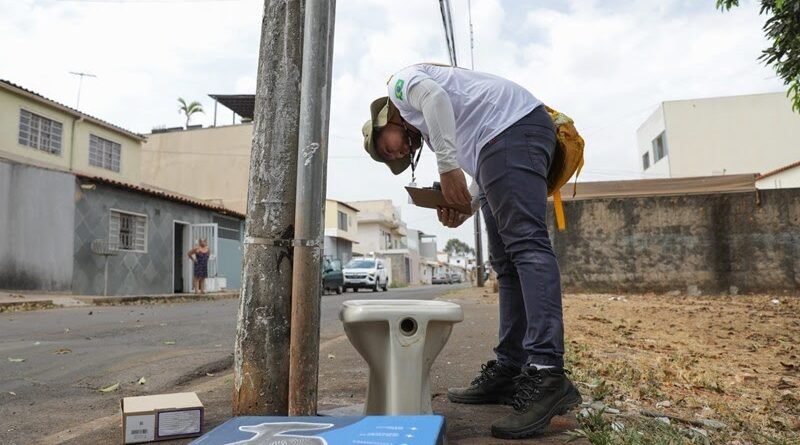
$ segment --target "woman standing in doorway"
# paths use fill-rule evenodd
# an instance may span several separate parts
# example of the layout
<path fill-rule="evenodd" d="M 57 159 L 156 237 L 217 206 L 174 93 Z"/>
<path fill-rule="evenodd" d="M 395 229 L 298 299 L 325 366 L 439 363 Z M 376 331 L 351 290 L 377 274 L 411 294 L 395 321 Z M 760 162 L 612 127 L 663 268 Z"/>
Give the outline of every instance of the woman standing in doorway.
<path fill-rule="evenodd" d="M 210 256 L 210 250 L 205 239 L 201 238 L 198 241 L 198 245 L 192 248 L 188 253 L 189 258 L 193 261 L 193 291 L 200 294 L 204 293 L 204 288 L 205 280 L 208 276 L 208 260 Z"/>

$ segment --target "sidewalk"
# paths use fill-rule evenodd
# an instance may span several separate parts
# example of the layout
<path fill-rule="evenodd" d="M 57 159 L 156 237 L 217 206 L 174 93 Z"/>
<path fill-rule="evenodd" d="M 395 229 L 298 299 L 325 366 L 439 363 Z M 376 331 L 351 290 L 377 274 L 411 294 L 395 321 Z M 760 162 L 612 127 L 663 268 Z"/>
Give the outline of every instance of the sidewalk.
<path fill-rule="evenodd" d="M 30 293 L 23 291 L 0 291 L 0 313 L 7 312 L 64 307 L 99 306 L 121 304 L 137 304 L 173 302 L 184 302 L 204 300 L 233 299 L 240 297 L 237 289 L 233 291 L 224 291 L 202 294 L 185 293 L 181 294 L 136 295 L 116 296 L 103 296 L 77 295 L 58 293 Z"/>
<path fill-rule="evenodd" d="M 574 411 L 565 416 L 557 416 L 543 435 L 533 439 L 508 441 L 493 438 L 490 434 L 490 426 L 493 421 L 511 412 L 512 408 L 507 406 L 452 404 L 446 398 L 446 388 L 467 385 L 476 376 L 481 364 L 492 358 L 492 350 L 497 334 L 497 294 L 491 294 L 490 289 L 469 288 L 446 295 L 440 299 L 461 304 L 464 310 L 464 321 L 456 325 L 447 344 L 433 365 L 431 372 L 431 387 L 433 395 L 433 408 L 435 413 L 445 416 L 447 428 L 447 443 L 453 445 L 502 444 L 517 444 L 562 445 L 569 438 L 565 433 L 578 427 Z M 340 415 L 360 415 L 365 398 L 368 379 L 368 367 L 343 334 L 321 343 L 318 400 L 318 409 L 321 414 Z M 195 382 L 198 394 L 206 407 L 204 427 L 206 432 L 229 419 L 231 414 L 232 373 L 204 381 Z M 161 443 L 178 445 L 190 442 L 177 440 Z M 578 440 L 570 443 L 586 445 L 587 441 Z"/>
<path fill-rule="evenodd" d="M 438 299 L 460 304 L 464 311 L 464 321 L 455 325 L 447 344 L 436 360 L 431 370 L 431 387 L 433 395 L 433 408 L 435 413 L 445 416 L 447 427 L 447 443 L 460 445 L 495 444 L 563 444 L 569 437 L 564 433 L 578 427 L 574 411 L 564 416 L 556 416 L 544 434 L 533 439 L 508 441 L 493 438 L 490 434 L 490 426 L 493 421 L 511 412 L 512 408 L 508 406 L 455 404 L 448 401 L 446 395 L 447 388 L 465 386 L 477 375 L 481 364 L 494 357 L 492 350 L 497 338 L 497 295 L 488 287 L 483 289 L 473 288 L 464 289 L 444 296 Z M 346 338 L 334 339 L 321 348 L 319 407 L 321 411 L 338 407 L 363 403 L 366 392 L 368 370 L 365 363 Z M 574 441 L 573 444 L 589 444 L 583 441 Z"/>

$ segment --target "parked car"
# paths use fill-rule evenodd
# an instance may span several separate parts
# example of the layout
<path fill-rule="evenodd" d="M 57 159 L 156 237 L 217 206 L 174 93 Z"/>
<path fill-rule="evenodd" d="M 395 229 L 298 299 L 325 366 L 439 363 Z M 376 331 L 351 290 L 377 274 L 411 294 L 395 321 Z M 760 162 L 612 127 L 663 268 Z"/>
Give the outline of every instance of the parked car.
<path fill-rule="evenodd" d="M 449 274 L 445 273 L 436 273 L 432 278 L 432 284 L 451 284 L 451 279 Z"/>
<path fill-rule="evenodd" d="M 450 276 L 450 282 L 453 283 L 460 283 L 463 281 L 462 278 L 461 274 L 457 273 L 451 273 Z"/>
<path fill-rule="evenodd" d="M 344 266 L 344 290 L 352 289 L 354 292 L 362 288 L 371 289 L 376 292 L 380 289 L 384 291 L 388 291 L 388 278 L 384 260 L 373 258 L 354 258 Z"/>
<path fill-rule="evenodd" d="M 344 275 L 342 269 L 341 262 L 339 259 L 330 257 L 323 257 L 323 271 L 322 275 L 323 285 L 323 294 L 327 291 L 333 291 L 337 294 L 342 294 L 344 283 Z"/>

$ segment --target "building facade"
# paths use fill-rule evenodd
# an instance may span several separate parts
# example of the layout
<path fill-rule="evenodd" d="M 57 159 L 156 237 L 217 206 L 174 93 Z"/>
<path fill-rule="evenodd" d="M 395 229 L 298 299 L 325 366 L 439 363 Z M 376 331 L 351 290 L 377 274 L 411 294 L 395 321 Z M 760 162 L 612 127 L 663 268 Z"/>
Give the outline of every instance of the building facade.
<path fill-rule="evenodd" d="M 412 269 L 410 252 L 408 248 L 408 231 L 406 225 L 401 218 L 400 208 L 393 205 L 391 200 L 374 200 L 372 201 L 356 201 L 347 203 L 358 209 L 358 244 L 354 246 L 354 253 L 363 256 L 374 256 L 387 259 L 390 263 L 390 286 L 403 286 L 414 284 L 411 271 Z"/>
<path fill-rule="evenodd" d="M 324 255 L 334 257 L 340 259 L 342 264 L 346 264 L 353 257 L 353 243 L 358 244 L 358 209 L 343 202 L 329 199 L 326 200 L 324 234 Z"/>
<path fill-rule="evenodd" d="M 0 159 L 0 186 L 9 193 L 0 194 L 0 289 L 64 292 L 83 295 L 135 295 L 191 292 L 192 266 L 187 253 L 200 237 L 208 239 L 210 250 L 208 290 L 238 289 L 242 267 L 242 247 L 243 215 L 178 196 L 96 176 L 59 171 Z"/>
<path fill-rule="evenodd" d="M 140 175 L 142 147 L 145 137 L 68 107 L 8 81 L 0 80 L 0 155 L 10 160 L 66 171 L 79 172 L 134 184 L 140 183 Z"/>
<path fill-rule="evenodd" d="M 207 238 L 212 249 L 209 267 L 208 289 L 238 288 L 242 266 L 242 230 L 244 215 L 216 204 L 143 186 L 140 173 L 144 137 L 66 106 L 12 83 L 0 80 L 0 239 L 0 288 L 6 289 L 118 295 L 191 292 L 192 268 L 186 253 L 199 238 Z"/>
<path fill-rule="evenodd" d="M 249 172 L 253 125 L 249 123 L 236 125 L 201 128 L 155 130 L 149 135 L 143 147 L 141 175 L 142 183 L 150 187 L 172 191 L 227 208 L 240 213 L 246 213 Z"/>
<path fill-rule="evenodd" d="M 797 145 L 800 140 L 800 114 L 793 111 L 789 99 L 783 92 L 740 96 L 684 100 L 663 102 L 636 132 L 640 170 L 644 178 L 672 178 L 710 176 L 752 173 L 756 174 L 768 172 L 800 160 L 800 150 Z"/>

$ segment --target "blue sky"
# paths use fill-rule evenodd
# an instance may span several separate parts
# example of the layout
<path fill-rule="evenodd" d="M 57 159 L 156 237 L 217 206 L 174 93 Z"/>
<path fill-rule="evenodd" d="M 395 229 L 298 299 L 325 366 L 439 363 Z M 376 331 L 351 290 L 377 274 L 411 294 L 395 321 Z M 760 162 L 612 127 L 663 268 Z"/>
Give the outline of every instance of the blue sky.
<path fill-rule="evenodd" d="M 587 141 L 584 180 L 611 180 L 643 177 L 638 166 L 635 132 L 639 125 L 665 100 L 782 91 L 782 82 L 756 60 L 766 43 L 761 30 L 764 18 L 758 16 L 758 3 L 743 0 L 742 7 L 725 14 L 714 9 L 715 0 L 472 0 L 476 69 L 507 77 L 525 86 L 545 102 L 571 115 Z M 213 105 L 208 93 L 254 93 L 263 2 L 257 0 L 0 0 L 0 76 L 68 105 L 75 106 L 78 80 L 70 71 L 90 72 L 99 77 L 83 81 L 81 110 L 134 131 L 148 133 L 153 126 L 182 126 L 183 119 L 177 112 L 177 96 L 202 102 L 208 112 L 192 122 L 211 125 Z M 387 169 L 370 161 L 360 144 L 360 131 L 370 100 L 385 93 L 385 82 L 393 71 L 418 61 L 448 61 L 437 0 L 339 0 L 337 9 L 327 196 L 338 200 L 391 199 L 400 206 L 408 226 L 439 235 L 441 245 L 451 236 L 472 242 L 471 220 L 455 231 L 440 227 L 432 211 L 410 207 L 402 187 L 410 180 L 410 173 L 393 178 Z M 470 60 L 467 0 L 452 0 L 459 63 L 468 67 Z M 418 183 L 427 184 L 436 179 L 436 165 L 431 152 L 424 153 Z M 232 115 L 221 107 L 217 123 L 230 123 Z"/>

